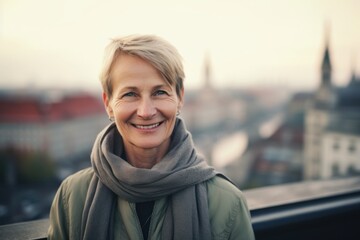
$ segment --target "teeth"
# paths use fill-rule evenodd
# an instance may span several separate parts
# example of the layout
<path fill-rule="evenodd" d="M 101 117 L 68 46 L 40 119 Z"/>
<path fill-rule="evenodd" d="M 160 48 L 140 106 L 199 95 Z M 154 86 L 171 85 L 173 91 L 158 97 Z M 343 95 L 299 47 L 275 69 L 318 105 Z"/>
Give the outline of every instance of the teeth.
<path fill-rule="evenodd" d="M 147 125 L 136 125 L 137 128 L 142 129 L 151 129 L 156 127 L 159 126 L 159 123 L 155 123 L 157 124 Z"/>

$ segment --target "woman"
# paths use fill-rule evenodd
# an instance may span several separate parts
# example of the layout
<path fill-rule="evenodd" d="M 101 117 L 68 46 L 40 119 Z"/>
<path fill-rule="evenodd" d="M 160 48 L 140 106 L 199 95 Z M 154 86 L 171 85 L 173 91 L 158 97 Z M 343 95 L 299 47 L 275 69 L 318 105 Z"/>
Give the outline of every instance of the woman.
<path fill-rule="evenodd" d="M 113 40 L 107 47 L 103 69 L 100 77 L 103 89 L 103 99 L 106 110 L 112 122 L 96 137 L 91 156 L 92 167 L 81 171 L 67 178 L 60 187 L 54 199 L 50 214 L 49 239 L 207 239 L 254 239 L 248 208 L 241 192 L 223 176 L 214 171 L 196 151 L 190 135 L 181 119 L 177 117 L 183 105 L 184 91 L 183 83 L 184 75 L 181 57 L 173 46 L 159 37 L 148 35 L 134 35 Z"/>

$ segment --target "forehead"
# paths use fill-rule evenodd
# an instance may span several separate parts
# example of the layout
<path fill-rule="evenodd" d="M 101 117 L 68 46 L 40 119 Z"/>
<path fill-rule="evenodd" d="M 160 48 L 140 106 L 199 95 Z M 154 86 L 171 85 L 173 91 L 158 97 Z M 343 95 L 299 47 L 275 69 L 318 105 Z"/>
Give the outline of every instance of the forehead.
<path fill-rule="evenodd" d="M 111 74 L 116 76 L 117 75 L 121 74 L 136 73 L 140 73 L 144 71 L 151 72 L 157 72 L 157 70 L 147 61 L 137 56 L 130 55 L 126 54 L 121 54 L 116 57 L 111 70 Z"/>
<path fill-rule="evenodd" d="M 152 83 L 157 84 L 166 84 L 166 82 L 158 70 L 154 67 L 147 61 L 139 57 L 125 54 L 120 54 L 114 62 L 111 73 L 111 78 L 113 82 L 113 86 L 127 84 L 125 85 L 150 84 Z"/>

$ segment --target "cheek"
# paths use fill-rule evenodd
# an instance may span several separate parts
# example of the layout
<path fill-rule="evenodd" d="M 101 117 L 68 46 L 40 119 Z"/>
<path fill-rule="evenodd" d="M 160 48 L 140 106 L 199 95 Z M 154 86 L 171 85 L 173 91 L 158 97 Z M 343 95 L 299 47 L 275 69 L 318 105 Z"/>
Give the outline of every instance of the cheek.
<path fill-rule="evenodd" d="M 130 108 L 123 105 L 121 106 L 117 106 L 114 110 L 114 119 L 118 130 L 121 136 L 122 134 L 123 138 L 124 136 L 128 136 L 129 127 L 128 123 L 133 115 L 132 113 L 133 113 Z"/>
<path fill-rule="evenodd" d="M 132 104 L 128 104 L 120 103 L 122 104 L 118 104 L 114 105 L 113 111 L 114 111 L 115 118 L 121 121 L 123 121 L 127 119 L 133 114 L 136 109 Z"/>
<path fill-rule="evenodd" d="M 158 106 L 158 110 L 160 110 L 165 116 L 169 118 L 177 116 L 176 115 L 177 111 L 177 107 L 176 103 L 172 102 L 168 102 L 167 101 L 160 103 Z"/>

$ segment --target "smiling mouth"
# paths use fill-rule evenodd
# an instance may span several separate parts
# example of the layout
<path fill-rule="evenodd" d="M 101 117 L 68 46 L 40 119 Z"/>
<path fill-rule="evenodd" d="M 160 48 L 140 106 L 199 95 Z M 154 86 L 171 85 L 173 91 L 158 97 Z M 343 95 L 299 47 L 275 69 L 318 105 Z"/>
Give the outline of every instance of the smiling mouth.
<path fill-rule="evenodd" d="M 158 122 L 160 123 L 157 123 L 149 125 L 139 125 L 133 124 L 133 126 L 139 129 L 146 130 L 150 130 L 155 128 L 159 126 L 162 122 Z"/>

